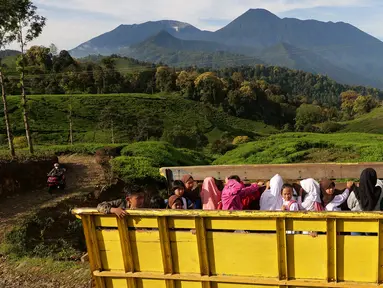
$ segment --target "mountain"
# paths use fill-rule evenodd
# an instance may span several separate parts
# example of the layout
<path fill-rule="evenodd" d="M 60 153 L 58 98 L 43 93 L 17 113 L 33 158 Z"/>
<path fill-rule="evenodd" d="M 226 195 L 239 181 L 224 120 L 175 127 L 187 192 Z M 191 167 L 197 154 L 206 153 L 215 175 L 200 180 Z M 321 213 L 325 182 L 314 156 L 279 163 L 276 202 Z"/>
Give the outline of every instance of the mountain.
<path fill-rule="evenodd" d="M 338 82 L 351 85 L 362 82 L 369 86 L 378 87 L 383 87 L 383 81 L 374 80 L 357 74 L 353 72 L 335 65 L 323 57 L 306 49 L 298 48 L 286 43 L 281 43 L 265 49 L 257 56 L 263 61 L 271 65 L 286 67 L 292 69 L 301 70 L 312 73 L 326 75 Z"/>
<path fill-rule="evenodd" d="M 7 57 L 13 56 L 17 56 L 21 54 L 19 51 L 15 50 L 1 50 L 0 53 L 0 59 Z"/>
<path fill-rule="evenodd" d="M 199 40 L 207 37 L 206 34 L 210 34 L 212 32 L 202 31 L 187 23 L 170 20 L 162 20 L 164 21 L 147 22 L 142 24 L 126 25 L 120 25 L 115 29 L 92 39 L 82 44 L 70 51 L 71 55 L 75 57 L 83 57 L 92 54 L 111 55 L 109 54 L 119 53 L 120 49 L 122 49 L 146 40 L 146 39 L 155 35 L 162 31 L 166 31 L 180 39 L 192 40 Z"/>
<path fill-rule="evenodd" d="M 82 44 L 71 51 L 72 56 L 81 57 L 93 54 L 109 55 L 113 54 L 123 54 L 133 49 L 137 52 L 137 46 L 148 40 L 152 41 L 152 45 L 166 49 L 166 59 L 171 58 L 171 52 L 176 59 L 181 50 L 183 55 L 187 51 L 211 53 L 221 51 L 253 57 L 262 56 L 272 60 L 264 62 L 289 67 L 306 71 L 336 76 L 336 80 L 349 84 L 368 85 L 383 88 L 383 42 L 351 25 L 343 22 L 324 22 L 313 20 L 300 20 L 292 18 L 281 18 L 264 9 L 250 9 L 227 25 L 215 32 L 203 31 L 189 24 L 183 22 L 166 20 L 167 21 L 148 22 L 136 25 L 121 25 L 112 31 L 101 35 Z M 152 38 L 161 32 L 165 31 L 177 40 L 164 35 L 156 39 Z M 295 49 L 296 53 L 285 53 L 288 49 L 286 45 Z M 154 61 L 152 60 L 161 56 L 139 58 Z M 192 45 L 189 50 L 184 50 L 185 45 Z M 178 40 L 197 42 L 183 42 Z M 148 42 L 143 46 L 148 47 Z M 153 41 L 165 41 L 155 43 Z M 141 57 L 145 53 L 140 52 Z M 296 54 L 301 53 L 299 58 Z M 160 50 L 156 49 L 158 54 Z M 178 61 L 169 61 L 173 63 Z"/>
<path fill-rule="evenodd" d="M 191 66 L 208 67 L 217 68 L 259 64 L 263 63 L 262 61 L 256 58 L 243 55 L 234 52 L 230 52 L 231 48 L 221 44 L 212 42 L 197 40 L 182 40 L 175 37 L 166 31 L 161 31 L 160 33 L 138 44 L 133 45 L 129 48 L 121 49 L 120 52 L 122 55 L 134 58 L 143 61 L 158 63 L 160 62 L 168 65 L 182 67 Z"/>

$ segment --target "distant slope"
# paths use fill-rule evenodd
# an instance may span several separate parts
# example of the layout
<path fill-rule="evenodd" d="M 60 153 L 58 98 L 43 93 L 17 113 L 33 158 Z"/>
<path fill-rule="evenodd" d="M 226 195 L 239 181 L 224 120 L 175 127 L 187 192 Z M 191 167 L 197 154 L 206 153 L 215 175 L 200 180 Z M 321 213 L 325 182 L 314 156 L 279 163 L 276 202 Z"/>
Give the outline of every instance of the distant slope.
<path fill-rule="evenodd" d="M 0 59 L 11 56 L 17 56 L 21 54 L 19 51 L 15 50 L 0 50 Z"/>
<path fill-rule="evenodd" d="M 361 132 L 372 133 L 383 134 L 383 107 L 380 107 L 375 109 L 371 112 L 365 115 L 359 117 L 351 121 L 341 123 L 345 125 L 345 128 L 340 131 L 343 132 Z"/>
<path fill-rule="evenodd" d="M 165 31 L 161 31 L 160 33 L 150 38 L 143 42 L 122 50 L 121 54 L 138 59 L 142 61 L 147 61 L 157 63 L 159 62 L 174 66 L 193 66 L 219 68 L 224 67 L 245 65 L 252 64 L 262 64 L 263 62 L 257 58 L 233 53 L 226 51 L 222 51 L 223 49 L 230 50 L 226 47 L 224 45 L 212 42 L 195 40 L 184 40 L 176 38 Z"/>
<path fill-rule="evenodd" d="M 272 47 L 264 49 L 258 56 L 261 59 L 266 63 L 273 65 L 286 67 L 292 69 L 296 69 L 317 74 L 326 75 L 338 82 L 351 85 L 367 85 L 375 87 L 383 87 L 383 79 L 380 81 L 367 78 L 340 67 L 333 65 L 330 61 L 319 55 L 310 51 L 310 50 L 298 48 L 286 43 L 281 43 Z"/>

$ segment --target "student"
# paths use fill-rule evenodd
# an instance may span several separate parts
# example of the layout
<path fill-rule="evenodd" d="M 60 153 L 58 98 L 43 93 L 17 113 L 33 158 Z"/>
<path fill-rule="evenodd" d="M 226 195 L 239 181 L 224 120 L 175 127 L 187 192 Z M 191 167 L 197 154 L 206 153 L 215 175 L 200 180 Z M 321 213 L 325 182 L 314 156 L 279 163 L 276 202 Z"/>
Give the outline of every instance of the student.
<path fill-rule="evenodd" d="M 383 193 L 382 192 L 383 186 L 381 181 L 377 179 L 377 174 L 375 170 L 371 168 L 368 168 L 361 172 L 359 187 L 355 185 L 352 187 L 352 191 L 347 201 L 348 207 L 353 211 L 383 211 L 382 202 Z"/>
<path fill-rule="evenodd" d="M 221 199 L 222 197 L 222 210 L 243 210 L 242 199 L 248 196 L 254 195 L 254 199 L 259 200 L 260 194 L 258 187 L 255 183 L 248 187 L 245 187 L 244 184 L 237 180 L 240 180 L 238 176 L 234 177 L 229 177 L 226 182 L 227 182 L 222 192 Z"/>
<path fill-rule="evenodd" d="M 174 195 L 179 196 L 182 201 L 183 204 L 182 205 L 183 209 L 191 209 L 193 208 L 193 204 L 191 201 L 184 197 L 185 191 L 185 186 L 183 182 L 179 180 L 175 180 L 173 183 L 172 187 L 172 191 Z"/>
<path fill-rule="evenodd" d="M 184 184 L 185 188 L 185 198 L 189 199 L 193 204 L 194 209 L 202 209 L 202 206 L 200 194 L 201 187 L 198 185 L 196 185 L 196 183 L 194 179 L 191 175 L 188 174 L 183 176 L 181 180 Z"/>
<path fill-rule="evenodd" d="M 221 200 L 221 194 L 222 192 L 217 188 L 216 181 L 213 177 L 209 177 L 204 180 L 204 181 L 202 185 L 201 194 L 202 206 L 203 210 L 217 210 L 218 208 L 219 203 Z"/>
<path fill-rule="evenodd" d="M 144 207 L 145 196 L 145 192 L 143 188 L 138 186 L 134 186 L 130 188 L 126 186 L 123 191 L 126 195 L 124 199 L 120 199 L 112 201 L 99 203 L 97 207 L 98 212 L 106 214 L 115 214 L 117 217 L 122 218 L 127 215 L 126 209 L 135 209 Z"/>
<path fill-rule="evenodd" d="M 280 210 L 283 204 L 283 200 L 281 194 L 282 187 L 283 185 L 283 181 L 282 177 L 278 174 L 277 174 L 270 180 L 269 189 L 262 193 L 260 200 L 260 210 L 267 211 L 275 211 Z"/>
<path fill-rule="evenodd" d="M 326 211 L 341 211 L 341 210 L 340 206 L 346 201 L 349 196 L 350 190 L 353 186 L 355 182 L 347 182 L 347 189 L 346 189 L 340 194 L 336 194 L 335 184 L 336 183 L 326 178 L 320 181 L 321 194 L 321 198 L 323 206 Z"/>
<path fill-rule="evenodd" d="M 303 180 L 300 183 L 301 187 L 300 191 L 299 189 L 298 203 L 301 210 L 312 211 L 323 211 L 324 209 L 321 203 L 320 194 L 320 187 L 318 182 L 311 178 Z M 304 201 L 302 201 L 303 193 L 304 191 L 306 194 Z"/>
<path fill-rule="evenodd" d="M 183 209 L 183 203 L 182 199 L 178 196 L 176 195 L 172 195 L 168 200 L 168 209 Z"/>
<path fill-rule="evenodd" d="M 283 204 L 281 208 L 282 211 L 299 211 L 299 206 L 296 200 L 293 199 L 293 194 L 294 189 L 292 185 L 288 184 L 285 184 L 282 186 L 281 193 L 283 201 Z"/>

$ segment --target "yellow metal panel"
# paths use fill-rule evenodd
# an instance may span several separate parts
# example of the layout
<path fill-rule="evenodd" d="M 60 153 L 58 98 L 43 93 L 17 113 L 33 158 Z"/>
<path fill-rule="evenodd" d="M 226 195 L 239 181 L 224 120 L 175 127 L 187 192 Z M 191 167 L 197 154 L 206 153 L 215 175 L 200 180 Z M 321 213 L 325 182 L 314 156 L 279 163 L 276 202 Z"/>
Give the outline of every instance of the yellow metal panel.
<path fill-rule="evenodd" d="M 102 269 L 108 271 L 124 271 L 124 265 L 121 250 L 121 248 L 115 248 L 117 249 L 106 251 L 100 251 L 100 255 L 102 264 Z"/>
<path fill-rule="evenodd" d="M 128 219 L 128 225 L 129 227 L 144 228 L 158 228 L 157 219 L 156 217 L 147 217 L 133 216 L 129 216 Z M 130 213 L 132 213 L 130 212 L 135 210 L 131 210 L 127 212 Z"/>
<path fill-rule="evenodd" d="M 170 235 L 172 254 L 173 258 L 174 272 L 177 273 L 200 273 L 198 250 L 196 236 L 197 235 L 193 235 L 191 231 L 172 231 L 168 234 Z"/>
<path fill-rule="evenodd" d="M 379 261 L 377 269 L 378 270 L 378 274 L 377 279 L 378 277 L 378 283 L 382 283 L 383 281 L 383 222 L 381 221 L 378 222 L 379 226 L 378 243 L 378 247 Z"/>
<path fill-rule="evenodd" d="M 349 220 L 341 220 L 343 221 L 338 221 L 338 228 L 337 228 L 339 232 L 361 232 L 378 233 L 378 220 Z"/>
<path fill-rule="evenodd" d="M 140 288 L 166 288 L 166 285 L 164 280 L 160 280 L 142 279 L 137 279 L 137 287 Z"/>
<path fill-rule="evenodd" d="M 248 234 L 234 233 L 212 232 L 207 232 L 207 239 L 210 267 L 212 275 L 229 275 L 250 276 L 273 277 L 278 277 L 278 261 L 276 245 L 276 234 Z"/>
<path fill-rule="evenodd" d="M 291 231 L 310 231 L 325 232 L 327 228 L 326 219 L 322 220 L 308 220 L 310 219 L 305 220 L 293 219 L 295 220 L 290 219 L 286 219 L 286 230 Z"/>
<path fill-rule="evenodd" d="M 338 236 L 337 243 L 339 269 L 338 270 L 338 276 L 339 280 L 344 281 L 367 282 L 377 282 L 378 256 L 378 237 L 374 236 Z"/>
<path fill-rule="evenodd" d="M 106 280 L 105 278 L 106 287 L 109 288 L 129 288 L 125 279 L 119 279 L 107 278 Z"/>
<path fill-rule="evenodd" d="M 119 244 L 120 239 L 119 232 L 117 229 L 109 229 L 105 230 L 96 230 L 96 235 L 98 240 L 101 241 L 117 241 Z"/>
<path fill-rule="evenodd" d="M 169 228 L 174 229 L 194 229 L 195 227 L 195 222 L 193 218 L 169 218 L 168 220 L 168 224 Z"/>
<path fill-rule="evenodd" d="M 206 229 L 211 230 L 242 230 L 275 231 L 276 229 L 276 224 L 275 219 L 249 219 L 233 218 L 235 219 L 227 218 L 206 218 L 205 223 Z"/>
<path fill-rule="evenodd" d="M 134 264 L 134 270 L 137 271 L 163 272 L 163 267 L 161 249 L 159 238 L 159 231 L 130 231 L 131 248 L 133 256 Z"/>
<path fill-rule="evenodd" d="M 117 250 L 122 253 L 120 245 L 120 241 L 113 241 L 107 240 L 109 241 L 103 241 L 99 240 L 98 243 L 99 243 L 99 247 L 100 251 L 108 251 Z"/>
<path fill-rule="evenodd" d="M 327 256 L 326 235 L 319 235 L 318 237 L 314 238 L 308 235 L 298 234 L 293 235 L 287 235 L 288 259 L 288 263 L 289 277 L 297 279 L 327 279 Z"/>
<path fill-rule="evenodd" d="M 202 288 L 201 283 L 197 282 L 181 281 L 176 281 L 175 286 L 177 288 Z"/>
<path fill-rule="evenodd" d="M 98 227 L 117 227 L 117 221 L 116 216 L 112 215 L 108 215 L 110 216 L 94 216 L 95 226 Z"/>
<path fill-rule="evenodd" d="M 235 284 L 235 288 L 280 288 L 281 286 L 258 285 L 248 284 Z M 215 288 L 233 288 L 233 284 L 231 283 L 215 283 L 217 284 L 211 287 Z M 289 288 L 293 288 L 291 285 Z"/>

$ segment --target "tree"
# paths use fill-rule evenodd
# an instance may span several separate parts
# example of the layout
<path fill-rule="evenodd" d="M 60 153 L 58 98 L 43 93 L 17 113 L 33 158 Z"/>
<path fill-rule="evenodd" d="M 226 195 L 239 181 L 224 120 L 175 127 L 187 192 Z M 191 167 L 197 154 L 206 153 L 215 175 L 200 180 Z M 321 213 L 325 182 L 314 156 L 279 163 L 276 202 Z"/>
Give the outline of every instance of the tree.
<path fill-rule="evenodd" d="M 176 84 L 176 75 L 171 68 L 163 66 L 157 68 L 155 77 L 156 79 L 156 87 L 162 92 L 170 92 L 175 90 Z"/>
<path fill-rule="evenodd" d="M 13 11 L 14 19 L 12 23 L 13 30 L 12 32 L 20 46 L 21 54 L 17 64 L 20 74 L 21 98 L 22 98 L 23 118 L 28 145 L 30 153 L 33 154 L 34 152 L 28 117 L 28 110 L 27 97 L 25 87 L 25 54 L 24 54 L 27 44 L 36 38 L 41 34 L 46 21 L 45 17 L 39 16 L 37 13 L 37 7 L 29 0 L 14 0 Z"/>
<path fill-rule="evenodd" d="M 198 75 L 195 71 L 191 72 L 183 71 L 181 71 L 178 76 L 176 81 L 176 85 L 183 95 L 188 98 L 194 100 L 195 92 L 195 86 L 194 82 Z"/>
<path fill-rule="evenodd" d="M 323 121 L 322 109 L 318 106 L 310 104 L 303 104 L 297 109 L 296 114 L 296 122 L 295 127 L 297 131 L 307 130 L 311 130 L 312 125 L 315 124 L 319 123 Z"/>
<path fill-rule="evenodd" d="M 53 56 L 57 56 L 58 54 L 58 50 L 57 46 L 53 43 L 51 43 L 49 47 L 50 52 Z"/>
<path fill-rule="evenodd" d="M 12 32 L 14 28 L 12 18 L 12 7 L 10 6 L 8 1 L 0 0 L 0 50 L 12 41 Z M 10 124 L 6 91 L 5 85 L 4 68 L 2 64 L 2 60 L 0 55 L 0 82 L 4 113 L 4 118 L 6 129 L 9 149 L 11 157 L 14 158 L 15 156 L 15 150 L 13 140 L 13 136 Z"/>
<path fill-rule="evenodd" d="M 197 92 L 201 101 L 207 103 L 218 105 L 222 103 L 224 98 L 223 88 L 223 84 L 221 80 L 212 72 L 205 72 L 197 77 L 195 81 L 196 92 Z"/>
<path fill-rule="evenodd" d="M 370 112 L 372 109 L 377 107 L 377 102 L 371 95 L 363 96 L 359 95 L 361 96 L 358 96 L 354 103 L 353 110 L 353 112 L 357 115 L 362 115 Z"/>
<path fill-rule="evenodd" d="M 355 91 L 351 90 L 347 90 L 349 91 L 342 92 L 340 95 L 341 101 L 341 110 L 343 111 L 345 118 L 346 119 L 350 119 L 354 114 L 354 104 L 356 100 L 360 95 Z"/>

